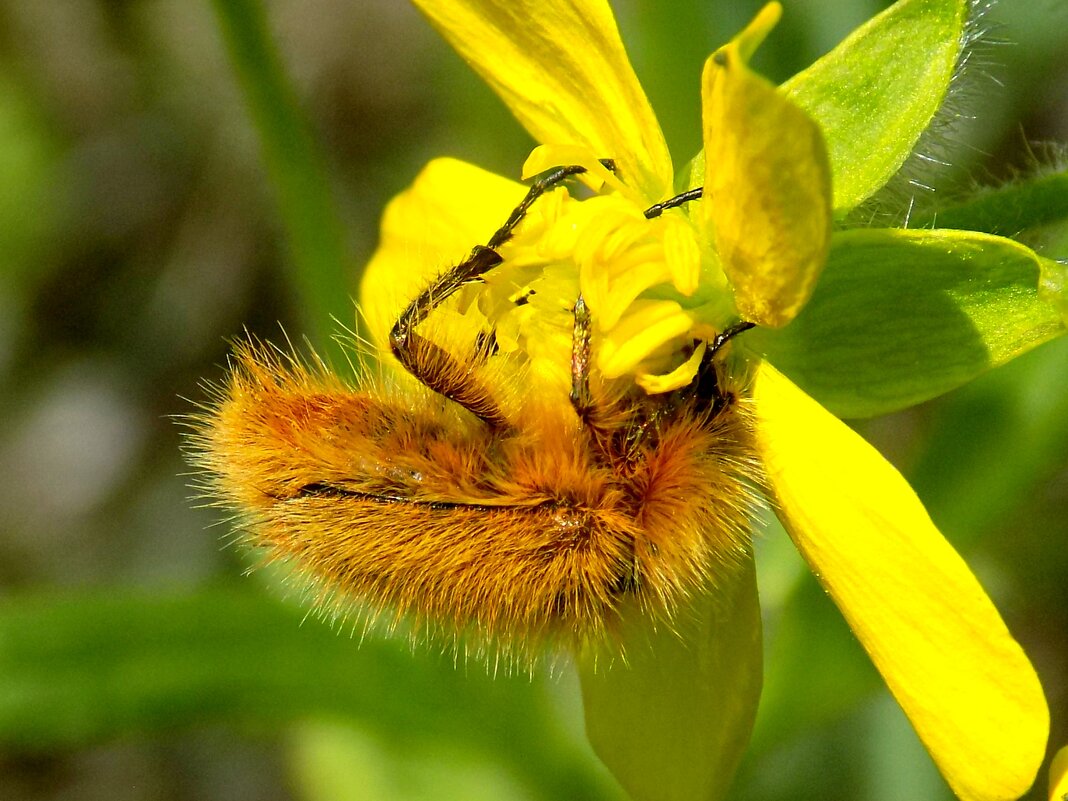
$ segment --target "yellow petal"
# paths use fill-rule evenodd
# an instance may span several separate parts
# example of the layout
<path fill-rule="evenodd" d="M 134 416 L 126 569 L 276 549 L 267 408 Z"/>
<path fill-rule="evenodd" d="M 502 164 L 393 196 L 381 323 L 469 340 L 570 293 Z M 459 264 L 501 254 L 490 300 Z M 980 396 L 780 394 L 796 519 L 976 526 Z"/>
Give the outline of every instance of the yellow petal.
<path fill-rule="evenodd" d="M 703 341 L 690 357 L 686 361 L 670 372 L 665 374 L 653 374 L 645 373 L 636 375 L 636 383 L 648 394 L 653 395 L 669 392 L 690 385 L 696 376 L 707 347 Z"/>
<path fill-rule="evenodd" d="M 747 58 L 778 19 L 779 4 L 769 4 L 740 36 L 714 53 L 705 64 L 702 83 L 706 199 L 702 203 L 702 217 L 717 247 L 723 268 L 734 287 L 736 305 L 743 318 L 766 327 L 782 327 L 798 313 L 811 294 L 828 253 L 831 229 L 831 185 L 829 159 L 819 126 L 794 103 L 746 66 Z"/>
<path fill-rule="evenodd" d="M 782 521 L 806 560 L 849 622 L 955 793 L 968 801 L 998 801 L 1018 798 L 1031 786 L 1043 757 L 1049 722 L 1047 706 L 1034 669 L 965 563 L 938 531 L 906 481 L 877 451 L 766 363 L 759 370 L 754 387 L 757 439 Z"/>
<path fill-rule="evenodd" d="M 597 358 L 597 365 L 605 378 L 617 378 L 632 370 L 644 359 L 664 344 L 685 334 L 693 325 L 693 317 L 674 301 L 664 300 L 638 300 L 631 304 L 626 315 L 604 336 Z"/>
<path fill-rule="evenodd" d="M 675 290 L 686 296 L 692 296 L 698 287 L 701 275 L 701 254 L 692 226 L 678 217 L 665 215 L 662 219 L 665 260 L 670 272 Z"/>
<path fill-rule="evenodd" d="M 1049 801 L 1065 801 L 1068 797 L 1068 745 L 1058 751 L 1051 763 L 1049 781 Z"/>
<path fill-rule="evenodd" d="M 380 243 L 365 271 L 361 284 L 360 306 L 369 328 L 369 338 L 382 350 L 388 351 L 388 332 L 403 309 L 440 274 L 464 259 L 475 245 L 486 243 L 526 193 L 526 187 L 458 160 L 439 159 L 429 163 L 411 186 L 392 200 L 386 209 L 381 226 Z"/>
<path fill-rule="evenodd" d="M 640 204 L 642 196 L 622 182 L 617 175 L 602 164 L 597 153 L 585 147 L 577 145 L 540 145 L 531 152 L 523 166 L 521 178 L 526 181 L 538 174 L 556 167 L 578 165 L 585 167 L 587 172 L 575 177 L 587 184 L 595 192 L 600 192 L 605 185 Z"/>
<path fill-rule="evenodd" d="M 610 7 L 605 0 L 414 0 L 416 6 L 502 99 L 525 128 L 542 144 L 584 146 L 601 158 L 614 158 L 623 181 L 640 189 L 647 203 L 658 202 L 671 194 L 673 169 L 663 134 L 626 55 Z"/>

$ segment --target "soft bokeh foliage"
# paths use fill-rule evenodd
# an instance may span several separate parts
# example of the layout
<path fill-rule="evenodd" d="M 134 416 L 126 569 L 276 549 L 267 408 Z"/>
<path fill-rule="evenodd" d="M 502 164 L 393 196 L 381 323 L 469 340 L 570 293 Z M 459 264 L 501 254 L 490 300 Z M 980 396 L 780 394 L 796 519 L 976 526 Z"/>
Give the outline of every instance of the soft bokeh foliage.
<path fill-rule="evenodd" d="M 581 736 L 576 689 L 568 679 L 487 679 L 480 668 L 456 671 L 449 660 L 371 635 L 306 619 L 269 577 L 239 578 L 245 556 L 221 546 L 213 512 L 190 508 L 172 415 L 190 412 L 200 376 L 219 377 L 230 337 L 248 329 L 284 343 L 277 321 L 326 348 L 330 313 L 349 325 L 357 270 L 374 248 L 382 208 L 432 156 L 453 155 L 515 177 L 531 144 L 494 97 L 410 8 L 393 0 L 277 0 L 265 12 L 251 0 L 44 3 L 10 0 L 0 10 L 0 383 L 4 413 L 0 421 L 0 793 L 3 798 L 217 799 L 620 798 Z M 1068 741 L 1068 611 L 1068 471 L 1068 344 L 1061 340 L 1023 357 L 934 402 L 864 424 L 861 430 L 906 473 L 941 528 L 976 569 L 1041 674 L 1053 713 L 1052 743 Z M 768 672 L 755 738 L 732 796 L 736 799 L 939 798 L 946 792 L 934 768 L 839 617 L 780 532 L 770 527 L 758 544 Z M 972 69 L 951 100 L 952 115 L 925 144 L 934 161 L 915 161 L 907 174 L 952 198 L 976 182 L 1010 178 L 1048 160 L 1034 140 L 1068 141 L 1068 61 L 1061 50 L 1068 12 L 1054 0 L 995 7 L 984 24 L 1009 46 L 980 43 Z M 704 58 L 743 26 L 762 3 L 719 0 L 615 3 L 628 50 L 677 156 L 700 149 L 699 77 Z M 783 22 L 754 58 L 754 69 L 782 81 L 888 3 L 840 0 L 817 4 L 786 2 Z M 1068 258 L 1063 173 L 1040 185 L 1052 214 L 1028 239 L 1048 256 Z M 1013 197 L 1002 192 L 956 210 L 967 219 L 1009 220 L 1001 233 L 1016 234 Z M 905 215 L 910 191 L 904 182 L 874 213 Z M 295 234 L 282 220 L 304 220 Z"/>

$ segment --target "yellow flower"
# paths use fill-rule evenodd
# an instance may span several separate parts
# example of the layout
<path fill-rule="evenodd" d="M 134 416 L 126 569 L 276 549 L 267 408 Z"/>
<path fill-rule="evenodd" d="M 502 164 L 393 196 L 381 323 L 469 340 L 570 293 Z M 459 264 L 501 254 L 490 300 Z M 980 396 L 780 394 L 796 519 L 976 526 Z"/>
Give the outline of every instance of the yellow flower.
<path fill-rule="evenodd" d="M 556 191 L 539 201 L 500 253 L 504 263 L 465 291 L 434 329 L 435 335 L 492 327 L 502 353 L 520 355 L 531 366 L 531 385 L 521 391 L 567 404 L 573 305 L 580 292 L 594 314 L 597 371 L 606 379 L 633 380 L 649 392 L 666 392 L 693 381 L 699 359 L 686 346 L 739 318 L 770 328 L 787 325 L 807 302 L 827 255 L 831 234 L 830 166 L 820 129 L 805 112 L 746 66 L 749 57 L 779 16 L 778 4 L 768 5 L 742 34 L 708 58 L 702 78 L 705 155 L 704 198 L 650 220 L 642 212 L 672 195 L 673 165 L 659 126 L 627 59 L 608 5 L 602 0 L 414 0 L 420 9 L 493 89 L 540 145 L 525 165 L 524 178 L 556 165 L 582 164 L 593 197 L 580 201 Z M 936 528 L 906 481 L 874 449 L 756 354 L 749 353 L 755 442 L 776 512 L 810 567 L 847 619 L 954 791 L 961 799 L 1016 799 L 1031 785 L 1041 761 L 1048 729 L 1048 711 L 1036 674 L 970 570 Z M 474 243 L 485 243 L 525 193 L 525 187 L 455 160 L 437 160 L 390 205 L 383 222 L 381 244 L 365 274 L 362 303 L 373 339 L 384 347 L 390 327 L 406 304 L 444 269 L 462 259 Z M 597 161 L 612 158 L 613 172 Z"/>

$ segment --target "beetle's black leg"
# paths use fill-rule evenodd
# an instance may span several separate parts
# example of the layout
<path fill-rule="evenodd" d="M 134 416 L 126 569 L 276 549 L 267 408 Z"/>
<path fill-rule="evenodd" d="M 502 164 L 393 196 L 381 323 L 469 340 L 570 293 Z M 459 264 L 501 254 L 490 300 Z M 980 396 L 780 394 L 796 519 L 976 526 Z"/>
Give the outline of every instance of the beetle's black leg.
<path fill-rule="evenodd" d="M 466 259 L 440 276 L 406 307 L 390 331 L 391 350 L 407 371 L 431 389 L 463 406 L 493 427 L 506 428 L 509 424 L 490 393 L 473 377 L 473 367 L 462 365 L 442 348 L 420 335 L 416 329 L 433 311 L 463 286 L 477 281 L 504 261 L 496 250 L 508 241 L 533 204 L 544 194 L 573 176 L 587 171 L 582 165 L 561 166 L 547 172 L 533 182 L 525 197 L 485 245 L 477 245 Z M 615 168 L 611 161 L 603 159 L 602 164 L 610 169 Z"/>
<path fill-rule="evenodd" d="M 697 398 L 705 402 L 713 415 L 715 414 L 732 400 L 721 388 L 715 358 L 719 351 L 736 336 L 755 327 L 754 322 L 740 321 L 729 326 L 717 335 L 708 343 L 699 367 L 693 391 Z"/>

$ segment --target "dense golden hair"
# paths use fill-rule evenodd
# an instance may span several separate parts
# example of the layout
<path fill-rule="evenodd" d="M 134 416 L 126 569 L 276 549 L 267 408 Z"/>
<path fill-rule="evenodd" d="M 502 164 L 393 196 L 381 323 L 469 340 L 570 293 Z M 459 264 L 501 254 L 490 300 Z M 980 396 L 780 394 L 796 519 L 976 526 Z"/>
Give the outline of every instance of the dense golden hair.
<path fill-rule="evenodd" d="M 747 553 L 756 467 L 750 446 L 746 402 L 737 387 L 724 393 L 725 403 L 712 408 L 680 393 L 668 399 L 629 394 L 603 402 L 595 425 L 584 424 L 567 403 L 544 403 L 518 392 L 510 405 L 520 410 L 514 425 L 500 430 L 424 388 L 377 379 L 347 384 L 316 361 L 311 364 L 255 344 L 237 347 L 228 379 L 195 423 L 194 460 L 205 472 L 207 493 L 236 512 L 239 527 L 248 541 L 312 579 L 325 606 L 360 599 L 391 621 L 407 619 L 423 629 L 467 637 L 469 642 L 533 658 L 544 644 L 579 646 L 609 641 L 622 604 L 632 600 L 668 623 L 683 598 Z"/>

